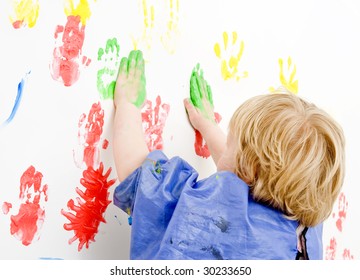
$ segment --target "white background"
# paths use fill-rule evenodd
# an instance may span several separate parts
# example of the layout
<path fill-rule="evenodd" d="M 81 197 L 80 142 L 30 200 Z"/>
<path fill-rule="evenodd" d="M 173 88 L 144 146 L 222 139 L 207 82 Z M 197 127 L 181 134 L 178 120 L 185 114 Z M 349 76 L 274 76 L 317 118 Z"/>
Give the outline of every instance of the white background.
<path fill-rule="evenodd" d="M 148 99 L 154 102 L 157 95 L 161 96 L 163 102 L 170 104 L 170 111 L 163 134 L 165 153 L 170 157 L 178 155 L 184 158 L 198 170 L 201 178 L 209 175 L 216 170 L 210 158 L 205 160 L 194 153 L 194 133 L 187 120 L 182 101 L 189 96 L 189 78 L 192 70 L 198 62 L 204 70 L 205 76 L 213 90 L 215 109 L 223 118 L 220 124 L 225 132 L 232 112 L 246 99 L 280 85 L 278 59 L 286 60 L 290 56 L 297 69 L 296 77 L 299 82 L 299 95 L 325 109 L 343 126 L 347 143 L 347 158 L 346 175 L 343 190 L 348 205 L 341 233 L 335 225 L 339 210 L 339 202 L 334 205 L 334 217 L 330 217 L 325 223 L 324 242 L 324 257 L 331 238 L 336 238 L 336 259 L 342 259 L 343 250 L 348 249 L 356 260 L 360 255 L 360 244 L 358 234 L 360 210 L 357 200 L 359 193 L 357 177 L 359 170 L 359 128 L 355 124 L 360 118 L 359 101 L 360 51 L 360 4 L 356 1 L 194 1 L 179 1 L 178 22 L 178 31 L 175 35 L 175 51 L 172 55 L 160 40 L 166 31 L 169 14 L 169 1 L 147 0 L 147 6 L 154 6 L 154 27 L 150 30 L 151 46 L 145 50 Z M 39 17 L 34 28 L 13 29 L 9 17 L 10 6 L 3 0 L 0 5 L 0 52 L 2 56 L 0 64 L 0 123 L 4 122 L 10 114 L 16 96 L 18 84 L 27 72 L 31 71 L 27 78 L 18 112 L 10 124 L 0 129 L 0 205 L 5 201 L 13 203 L 13 207 L 8 215 L 0 214 L 0 259 L 29 259 L 50 258 L 73 259 L 127 259 L 129 255 L 130 228 L 127 223 L 127 215 L 110 203 L 105 214 L 106 223 L 100 224 L 99 231 L 89 249 L 77 250 L 77 241 L 69 246 L 68 241 L 74 234 L 63 229 L 63 224 L 69 221 L 60 213 L 69 199 L 76 197 L 75 187 L 79 187 L 82 170 L 74 164 L 73 151 L 77 146 L 78 121 L 81 114 L 88 114 L 92 104 L 99 101 L 105 112 L 105 123 L 102 138 L 110 141 L 109 148 L 101 152 L 101 159 L 107 168 L 112 167 L 111 177 L 116 178 L 112 157 L 112 101 L 101 100 L 96 85 L 96 74 L 104 65 L 96 59 L 99 47 L 105 48 L 107 39 L 116 37 L 120 45 L 120 56 L 126 56 L 133 47 L 132 38 L 140 37 L 144 28 L 142 1 L 109 0 L 89 1 L 92 14 L 86 26 L 83 54 L 93 60 L 89 67 L 82 69 L 79 81 L 69 88 L 51 78 L 49 67 L 55 43 L 54 32 L 57 25 L 65 25 L 66 19 L 62 1 L 40 1 Z M 34 240 L 29 246 L 25 246 L 10 234 L 10 215 L 16 215 L 19 207 L 19 181 L 22 174 L 31 164 L 44 175 L 43 182 L 49 185 L 49 200 L 44 204 L 46 215 L 39 240 Z M 248 71 L 248 77 L 236 81 L 232 79 L 224 81 L 221 75 L 220 62 L 214 52 L 214 45 L 217 41 L 223 47 L 222 35 L 225 30 L 230 34 L 236 30 L 239 39 L 244 41 L 244 52 L 238 66 L 239 72 Z M 112 196 L 115 184 L 110 190 Z"/>

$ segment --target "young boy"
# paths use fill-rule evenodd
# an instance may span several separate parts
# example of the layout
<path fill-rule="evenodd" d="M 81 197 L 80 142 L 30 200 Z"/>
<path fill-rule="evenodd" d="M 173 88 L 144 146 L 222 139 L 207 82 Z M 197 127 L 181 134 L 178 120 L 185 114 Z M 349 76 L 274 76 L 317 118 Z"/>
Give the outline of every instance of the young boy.
<path fill-rule="evenodd" d="M 344 136 L 338 124 L 324 111 L 292 94 L 270 94 L 253 97 L 240 106 L 232 116 L 227 139 L 215 121 L 210 88 L 201 74 L 194 70 L 190 82 L 191 100 L 185 99 L 184 103 L 191 125 L 203 135 L 217 167 L 216 174 L 202 180 L 197 180 L 198 174 L 188 163 L 179 157 L 169 159 L 160 151 L 148 152 L 142 129 L 141 108 L 146 98 L 144 61 L 140 51 L 132 51 L 127 58 L 122 59 L 115 91 L 114 148 L 115 164 L 120 184 L 114 191 L 114 203 L 132 216 L 131 259 L 321 259 L 323 254 L 322 247 L 322 223 L 330 214 L 343 182 L 344 172 Z"/>

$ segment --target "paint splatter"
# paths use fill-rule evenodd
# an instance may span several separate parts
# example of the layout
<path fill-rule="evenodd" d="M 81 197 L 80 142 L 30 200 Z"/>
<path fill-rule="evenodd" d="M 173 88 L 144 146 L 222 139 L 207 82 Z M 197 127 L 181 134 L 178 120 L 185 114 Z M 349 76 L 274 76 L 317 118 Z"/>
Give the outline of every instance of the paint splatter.
<path fill-rule="evenodd" d="M 9 116 L 5 121 L 3 125 L 6 125 L 10 123 L 14 118 L 17 112 L 21 101 L 24 88 L 25 83 L 27 78 L 27 75 L 31 72 L 28 72 L 18 85 L 17 89 L 17 93 L 14 104 L 13 108 Z"/>
<path fill-rule="evenodd" d="M 157 149 L 161 150 L 163 147 L 163 142 L 162 135 L 165 124 L 168 114 L 170 110 L 170 105 L 165 103 L 161 104 L 161 97 L 157 95 L 156 101 L 156 105 L 152 108 L 152 102 L 149 100 L 146 101 L 144 107 L 142 111 L 142 116 L 143 128 L 145 133 L 145 137 L 146 141 L 149 151 L 157 150 Z"/>
<path fill-rule="evenodd" d="M 14 14 L 10 16 L 10 20 L 12 24 L 15 29 L 18 29 L 22 27 L 27 27 L 31 28 L 35 26 L 38 18 L 39 12 L 39 1 L 37 0 L 13 0 L 12 2 L 13 10 Z"/>
<path fill-rule="evenodd" d="M 103 61 L 104 67 L 97 72 L 97 88 L 101 98 L 104 99 L 113 99 L 114 95 L 114 90 L 115 88 L 117 75 L 119 67 L 119 55 L 120 47 L 118 43 L 116 38 L 106 40 L 106 48 L 99 48 L 98 53 L 98 61 Z"/>
<path fill-rule="evenodd" d="M 134 50 L 140 49 L 146 53 L 148 53 L 150 50 L 152 46 L 153 37 L 154 29 L 154 24 L 155 12 L 154 5 L 150 4 L 149 6 L 148 4 L 148 0 L 142 0 L 141 9 L 142 9 L 143 19 L 143 30 L 141 36 L 138 38 L 132 38 L 133 46 Z"/>
<path fill-rule="evenodd" d="M 232 32 L 232 37 L 231 46 L 229 46 L 229 36 L 227 32 L 223 32 L 223 43 L 224 47 L 223 51 L 222 51 L 219 43 L 215 43 L 214 48 L 215 53 L 217 57 L 221 60 L 221 74 L 224 80 L 234 79 L 238 81 L 242 78 L 248 77 L 248 72 L 244 71 L 240 74 L 238 69 L 239 63 L 242 57 L 244 49 L 244 42 L 242 41 L 238 43 L 238 39 L 237 41 L 238 35 L 236 31 Z"/>
<path fill-rule="evenodd" d="M 105 150 L 108 148 L 109 143 L 110 142 L 106 139 L 103 140 L 102 148 Z"/>
<path fill-rule="evenodd" d="M 70 244 L 77 240 L 79 241 L 78 247 L 78 251 L 81 251 L 84 245 L 88 248 L 90 243 L 95 241 L 95 236 L 98 232 L 98 228 L 101 222 L 106 223 L 104 216 L 107 207 L 111 202 L 109 199 L 109 188 L 114 184 L 116 180 L 107 180 L 111 172 L 111 168 L 109 168 L 105 174 L 103 174 L 104 168 L 103 164 L 101 161 L 99 168 L 95 169 L 90 166 L 83 172 L 83 177 L 80 181 L 81 185 L 85 188 L 85 192 L 79 188 L 76 188 L 76 193 L 80 196 L 76 198 L 76 202 L 72 199 L 69 200 L 67 204 L 69 211 L 61 210 L 61 212 L 69 221 L 69 223 L 64 224 L 64 229 L 68 231 L 74 231 L 74 236 L 69 241 Z"/>
<path fill-rule="evenodd" d="M 208 147 L 200 132 L 197 130 L 195 130 L 195 141 L 194 146 L 196 155 L 203 157 L 203 158 L 207 158 L 211 155 Z M 222 118 L 220 114 L 215 112 L 214 114 L 215 118 L 215 121 L 219 124 Z"/>
<path fill-rule="evenodd" d="M 176 49 L 176 45 L 178 40 L 179 34 L 179 0 L 168 0 L 168 20 L 166 25 L 166 29 L 165 33 L 161 36 L 161 42 L 165 49 L 169 54 L 174 54 Z"/>
<path fill-rule="evenodd" d="M 76 203 L 72 198 L 68 201 L 67 206 L 69 211 L 61 210 L 61 212 L 70 222 L 64 225 L 64 229 L 68 231 L 74 231 L 74 235 L 69 241 L 70 244 L 77 240 L 79 241 L 78 247 L 78 251 L 81 251 L 84 245 L 88 248 L 90 243 L 95 241 L 95 236 L 98 232 L 98 228 L 101 222 L 105 223 L 104 213 L 111 202 L 108 198 L 109 194 L 108 189 L 114 184 L 116 180 L 107 180 L 111 172 L 111 167 L 103 175 L 104 166 L 100 159 L 100 139 L 102 134 L 104 121 L 104 111 L 101 107 L 100 102 L 93 104 L 88 115 L 81 114 L 78 125 L 79 129 L 78 136 L 82 152 L 82 163 L 86 163 L 86 168 L 83 172 L 83 177 L 80 181 L 81 185 L 85 188 L 85 192 L 79 188 L 76 188 L 76 193 L 80 196 L 76 198 Z M 101 145 L 104 150 L 108 145 L 108 140 L 104 139 Z"/>
<path fill-rule="evenodd" d="M 345 221 L 347 213 L 348 203 L 344 193 L 340 193 L 338 200 L 338 214 L 337 212 L 338 217 L 336 221 L 336 226 L 339 231 L 342 232 L 343 226 L 343 222 Z"/>
<path fill-rule="evenodd" d="M 280 71 L 279 72 L 279 78 L 281 85 L 287 89 L 290 93 L 297 94 L 298 92 L 298 81 L 295 76 L 296 76 L 296 65 L 292 63 L 292 58 L 289 56 L 287 60 L 287 66 L 285 70 L 284 67 L 284 62 L 282 58 L 279 58 L 278 62 Z M 272 87 L 269 88 L 270 92 L 274 92 L 276 88 Z"/>
<path fill-rule="evenodd" d="M 4 215 L 5 213 L 5 215 L 9 213 L 10 209 L 12 208 L 12 204 L 8 202 L 3 202 L 2 209 Z"/>
<path fill-rule="evenodd" d="M 93 104 L 87 117 L 85 113 L 81 115 L 79 121 L 78 125 L 79 129 L 78 134 L 78 138 L 81 156 L 81 161 L 75 159 L 75 164 L 80 167 L 84 162 L 87 167 L 92 167 L 97 168 L 100 160 L 100 150 L 99 146 L 101 135 L 103 131 L 104 119 L 104 111 L 101 107 L 100 102 Z"/>
<path fill-rule="evenodd" d="M 221 231 L 221 232 L 226 233 L 229 231 L 230 222 L 226 220 L 222 217 L 219 217 L 219 220 L 215 220 L 214 223 Z"/>
<path fill-rule="evenodd" d="M 211 253 L 211 254 L 215 259 L 219 260 L 223 260 L 223 256 L 222 256 L 220 251 L 212 245 L 213 246 L 205 247 L 201 248 L 202 251 L 206 251 L 210 253 Z"/>
<path fill-rule="evenodd" d="M 334 260 L 336 256 L 337 243 L 335 238 L 334 237 L 330 239 L 330 244 L 326 246 L 325 257 L 326 260 Z"/>
<path fill-rule="evenodd" d="M 21 241 L 23 245 L 27 246 L 31 244 L 34 239 L 39 239 L 40 231 L 45 219 L 45 208 L 40 204 L 42 197 L 46 203 L 48 199 L 48 184 L 42 185 L 43 174 L 37 171 L 32 165 L 22 174 L 20 181 L 20 189 L 19 198 L 21 202 L 18 214 L 14 215 L 11 215 L 11 220 L 10 233 L 15 237 Z M 4 206 L 9 211 L 11 207 L 11 203 L 4 202 L 3 207 L 3 212 L 9 212 L 4 210 Z"/>
<path fill-rule="evenodd" d="M 91 14 L 89 5 L 86 0 L 81 0 L 75 8 L 73 1 L 66 0 L 65 13 L 67 16 L 67 21 L 65 26 L 59 25 L 56 28 L 54 36 L 56 43 L 53 53 L 53 59 L 50 68 L 51 75 L 54 80 L 62 82 L 66 86 L 70 86 L 79 80 L 81 67 L 88 66 L 92 60 L 87 57 L 82 55 L 82 49 L 85 37 L 85 25 Z M 61 43 L 58 42 L 61 36 Z"/>
<path fill-rule="evenodd" d="M 355 257 L 351 254 L 350 249 L 344 249 L 342 256 L 344 260 L 353 260 L 354 258 Z"/>

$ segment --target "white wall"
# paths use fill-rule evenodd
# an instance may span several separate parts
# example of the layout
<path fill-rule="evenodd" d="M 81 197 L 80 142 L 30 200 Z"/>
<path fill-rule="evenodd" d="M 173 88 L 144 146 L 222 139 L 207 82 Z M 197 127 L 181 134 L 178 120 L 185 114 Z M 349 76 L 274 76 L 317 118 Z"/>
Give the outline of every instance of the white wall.
<path fill-rule="evenodd" d="M 19 82 L 26 77 L 19 107 L 12 121 L 0 128 L 0 204 L 11 203 L 12 207 L 7 214 L 0 213 L 0 259 L 27 259 L 50 258 L 73 259 L 127 259 L 129 254 L 130 228 L 127 223 L 127 216 L 110 203 L 104 214 L 107 223 L 101 223 L 93 243 L 78 252 L 78 241 L 67 244 L 74 233 L 63 229 L 63 224 L 69 221 L 59 212 L 66 207 L 68 200 L 77 198 L 75 188 L 81 186 L 79 181 L 85 168 L 80 156 L 83 149 L 78 144 L 79 119 L 82 114 L 88 114 L 93 103 L 99 102 L 104 112 L 104 123 L 99 146 L 100 158 L 106 168 L 113 167 L 110 178 L 116 178 L 112 157 L 112 101 L 101 99 L 96 84 L 98 70 L 106 66 L 104 62 L 97 59 L 98 48 L 104 48 L 108 39 L 116 38 L 120 46 L 120 57 L 126 56 L 133 47 L 133 40 L 137 40 L 137 46 L 145 53 L 148 99 L 155 103 L 155 98 L 160 95 L 163 103 L 171 105 L 162 135 L 165 152 L 169 157 L 179 155 L 189 161 L 204 177 L 216 171 L 212 161 L 198 156 L 194 153 L 194 134 L 186 118 L 181 100 L 189 95 L 189 78 L 193 68 L 199 62 L 213 90 L 215 109 L 222 116 L 221 127 L 226 131 L 231 114 L 241 102 L 254 95 L 267 92 L 270 87 L 280 86 L 278 59 L 282 58 L 286 63 L 289 56 L 292 60 L 291 71 L 296 64 L 295 80 L 298 80 L 298 95 L 329 111 L 343 126 L 347 142 L 347 171 L 341 198 L 335 204 L 333 214 L 325 224 L 324 240 L 324 259 L 358 258 L 360 254 L 359 238 L 356 234 L 360 219 L 359 207 L 356 201 L 359 194 L 356 177 L 359 166 L 359 132 L 355 122 L 360 119 L 359 101 L 360 29 L 360 4 L 355 1 L 190 1 L 178 0 L 180 9 L 176 10 L 176 0 L 159 1 L 89 0 L 91 15 L 86 24 L 82 55 L 91 59 L 89 66 L 81 68 L 79 80 L 68 88 L 51 77 L 50 70 L 55 44 L 54 32 L 57 25 L 65 25 L 67 19 L 63 7 L 63 1 L 39 1 L 39 16 L 34 27 L 13 28 L 9 16 L 12 10 L 11 1 L 0 4 L 0 51 L 2 58 L 0 65 L 0 125 L 8 118 L 14 105 Z M 44 224 L 38 231 L 39 237 L 26 246 L 10 232 L 11 215 L 17 215 L 22 201 L 19 197 L 20 177 L 30 165 L 43 174 L 42 184 L 48 184 L 48 200 L 38 203 L 45 211 Z M 221 61 L 237 54 L 241 40 L 244 44 L 244 51 L 237 65 L 239 80 L 232 78 L 225 81 L 221 74 Z M 153 25 L 150 15 L 147 29 L 144 22 L 144 2 L 149 16 L 154 10 Z M 214 44 L 219 42 L 222 52 L 221 60 L 215 56 Z M 169 29 L 170 2 L 175 5 L 173 11 L 173 28 Z M 229 32 L 227 55 L 224 50 L 223 32 Z M 107 149 L 100 148 L 103 139 L 110 141 Z M 232 31 L 238 34 L 237 42 L 232 46 Z M 111 199 L 117 181 L 109 190 Z M 340 231 L 336 223 L 340 218 L 342 227 Z M 148 39 L 141 39 L 144 33 Z"/>

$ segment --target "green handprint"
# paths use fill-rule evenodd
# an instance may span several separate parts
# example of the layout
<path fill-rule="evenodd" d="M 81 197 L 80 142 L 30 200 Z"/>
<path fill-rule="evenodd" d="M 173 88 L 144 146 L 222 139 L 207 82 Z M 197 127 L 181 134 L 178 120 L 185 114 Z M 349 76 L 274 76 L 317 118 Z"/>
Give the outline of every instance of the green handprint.
<path fill-rule="evenodd" d="M 118 81 L 122 84 L 119 84 L 120 91 L 124 92 L 129 102 L 133 103 L 136 107 L 141 108 L 145 101 L 146 97 L 146 89 L 145 68 L 145 64 L 141 50 L 134 50 L 130 52 L 129 57 L 122 57 L 120 64 L 119 77 Z"/>
<path fill-rule="evenodd" d="M 105 49 L 101 48 L 98 51 L 98 61 L 104 61 L 105 65 L 102 69 L 98 70 L 97 75 L 97 88 L 100 94 L 102 99 L 113 99 L 114 95 L 114 91 L 116 83 L 116 77 L 119 65 L 119 53 L 120 47 L 118 43 L 116 38 L 107 40 Z"/>
<path fill-rule="evenodd" d="M 210 86 L 205 79 L 203 73 L 203 71 L 198 63 L 197 66 L 193 69 L 190 80 L 190 99 L 193 105 L 200 110 L 203 116 L 211 120 L 214 120 L 213 109 L 214 108 L 213 101 L 212 91 Z"/>

